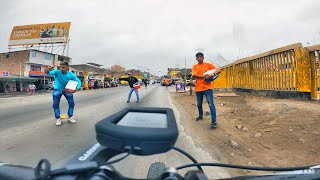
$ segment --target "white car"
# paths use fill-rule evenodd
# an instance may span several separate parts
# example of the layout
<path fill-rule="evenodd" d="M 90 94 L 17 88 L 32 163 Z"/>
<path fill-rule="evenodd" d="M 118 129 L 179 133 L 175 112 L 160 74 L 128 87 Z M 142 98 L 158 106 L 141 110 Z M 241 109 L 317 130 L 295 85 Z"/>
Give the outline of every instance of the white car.
<path fill-rule="evenodd" d="M 154 80 L 150 80 L 149 83 L 150 84 L 155 84 L 155 81 Z"/>

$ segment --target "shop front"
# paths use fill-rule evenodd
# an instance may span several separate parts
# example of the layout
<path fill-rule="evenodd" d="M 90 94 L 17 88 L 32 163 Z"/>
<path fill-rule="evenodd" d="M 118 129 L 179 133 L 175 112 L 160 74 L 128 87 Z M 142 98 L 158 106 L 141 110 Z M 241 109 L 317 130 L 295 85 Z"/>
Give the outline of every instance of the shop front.
<path fill-rule="evenodd" d="M 37 82 L 37 79 L 35 78 L 26 77 L 22 76 L 10 75 L 10 77 L 0 77 L 0 93 L 5 93 L 22 92 L 26 92 L 28 87 L 31 82 Z"/>

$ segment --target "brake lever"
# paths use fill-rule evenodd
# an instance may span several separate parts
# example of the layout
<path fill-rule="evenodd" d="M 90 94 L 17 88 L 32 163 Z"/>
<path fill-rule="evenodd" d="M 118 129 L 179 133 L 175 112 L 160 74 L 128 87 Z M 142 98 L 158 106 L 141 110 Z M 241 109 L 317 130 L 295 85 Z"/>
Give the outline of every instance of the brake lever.
<path fill-rule="evenodd" d="M 38 163 L 35 169 L 34 170 L 34 174 L 37 180 L 38 179 L 46 179 L 50 176 L 51 172 L 51 166 L 50 162 L 46 159 L 41 159 Z"/>
<path fill-rule="evenodd" d="M 191 170 L 189 171 L 185 174 L 185 175 L 184 179 L 187 180 L 208 180 L 208 178 L 203 171 L 197 170 Z"/>

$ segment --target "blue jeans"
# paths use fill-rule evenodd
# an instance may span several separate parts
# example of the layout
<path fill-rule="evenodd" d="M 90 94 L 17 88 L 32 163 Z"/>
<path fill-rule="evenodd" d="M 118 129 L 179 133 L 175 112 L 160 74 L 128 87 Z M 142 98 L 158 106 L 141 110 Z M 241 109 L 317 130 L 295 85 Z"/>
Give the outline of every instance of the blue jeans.
<path fill-rule="evenodd" d="M 196 93 L 197 101 L 197 105 L 200 118 L 201 117 L 203 117 L 203 110 L 202 106 L 203 102 L 203 96 L 205 95 L 208 104 L 210 109 L 211 117 L 211 121 L 212 123 L 216 123 L 216 110 L 213 99 L 213 93 L 212 89 L 211 89 L 203 91 L 197 92 Z"/>
<path fill-rule="evenodd" d="M 55 118 L 60 118 L 60 110 L 59 106 L 60 104 L 60 100 L 62 96 L 63 95 L 64 95 L 68 102 L 69 107 L 68 110 L 68 116 L 71 117 L 73 116 L 74 108 L 75 104 L 74 100 L 73 95 L 72 93 L 67 93 L 64 91 L 58 90 L 54 89 L 56 90 L 53 90 L 53 107 L 55 115 Z"/>
<path fill-rule="evenodd" d="M 138 90 L 133 89 L 135 88 L 130 88 L 130 91 L 128 95 L 128 99 L 126 100 L 130 101 L 132 92 L 134 91 L 136 95 L 137 101 L 140 101 L 140 99 L 139 95 Z"/>

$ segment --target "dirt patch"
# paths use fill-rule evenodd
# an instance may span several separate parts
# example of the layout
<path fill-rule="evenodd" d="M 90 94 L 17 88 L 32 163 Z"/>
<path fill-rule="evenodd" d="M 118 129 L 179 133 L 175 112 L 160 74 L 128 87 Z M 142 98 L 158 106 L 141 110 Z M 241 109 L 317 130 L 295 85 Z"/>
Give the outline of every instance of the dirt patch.
<path fill-rule="evenodd" d="M 320 102 L 299 100 L 283 99 L 276 99 L 263 97 L 259 97 L 248 94 L 238 94 L 241 96 L 235 96 L 229 93 L 215 93 L 218 97 L 214 98 L 215 104 L 217 111 L 217 117 L 218 129 L 210 129 L 210 115 L 205 115 L 202 121 L 196 122 L 195 119 L 198 115 L 196 103 L 196 97 L 185 94 L 179 94 L 171 91 L 171 98 L 181 114 L 181 121 L 188 134 L 190 134 L 198 146 L 202 147 L 221 162 L 245 165 L 267 166 L 278 167 L 301 166 L 307 165 L 320 164 L 320 151 L 318 151 L 320 144 Z M 229 170 L 232 175 L 256 174 L 262 172 L 235 170 Z M 205 111 L 209 110 L 206 101 L 203 106 Z"/>

